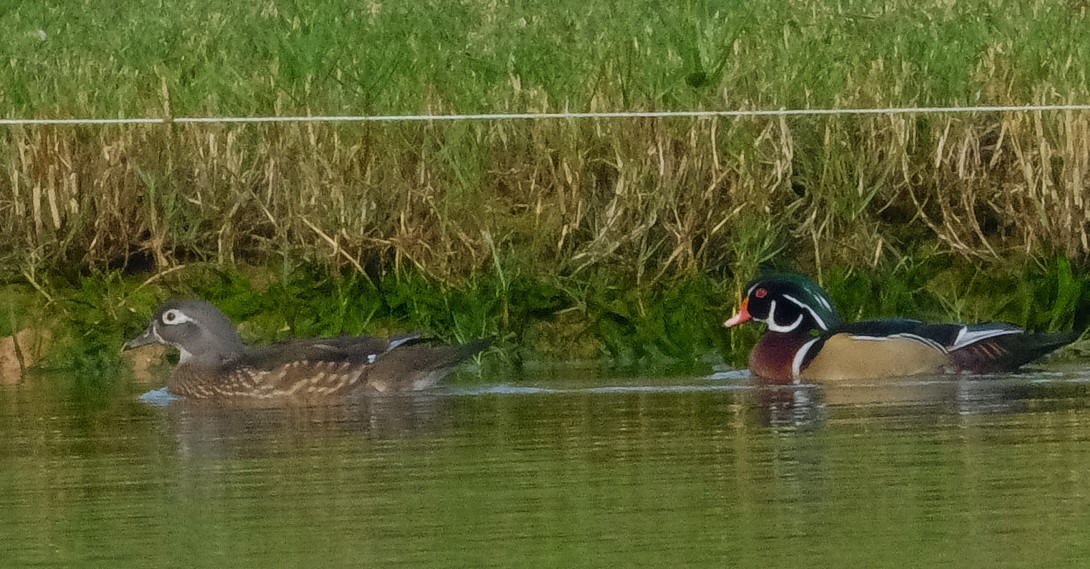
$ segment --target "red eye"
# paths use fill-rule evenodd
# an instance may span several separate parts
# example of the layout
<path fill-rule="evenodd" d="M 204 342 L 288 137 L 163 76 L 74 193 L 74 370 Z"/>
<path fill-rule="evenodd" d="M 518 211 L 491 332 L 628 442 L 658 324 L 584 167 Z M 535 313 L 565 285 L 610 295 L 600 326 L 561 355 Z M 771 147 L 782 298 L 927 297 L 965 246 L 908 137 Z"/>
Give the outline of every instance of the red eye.
<path fill-rule="evenodd" d="M 759 299 L 762 299 L 766 297 L 768 293 L 766 289 L 762 288 L 758 288 L 758 289 L 754 291 L 754 296 Z"/>

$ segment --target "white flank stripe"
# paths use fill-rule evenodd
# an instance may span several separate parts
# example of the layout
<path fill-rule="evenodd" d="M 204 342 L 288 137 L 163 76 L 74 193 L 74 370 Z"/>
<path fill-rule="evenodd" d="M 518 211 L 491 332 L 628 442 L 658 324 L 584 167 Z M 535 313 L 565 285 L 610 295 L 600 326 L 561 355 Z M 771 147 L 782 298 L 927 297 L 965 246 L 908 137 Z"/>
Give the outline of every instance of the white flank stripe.
<path fill-rule="evenodd" d="M 801 380 L 801 370 L 802 364 L 808 352 L 820 338 L 815 338 L 802 346 L 797 352 L 792 363 L 792 371 L 793 377 L 796 383 Z"/>
<path fill-rule="evenodd" d="M 937 341 L 919 335 L 907 333 L 899 333 L 886 336 L 872 336 L 852 335 L 852 340 L 871 341 L 887 341 L 893 339 L 909 339 L 926 345 L 943 352 L 947 352 L 950 350 Z"/>

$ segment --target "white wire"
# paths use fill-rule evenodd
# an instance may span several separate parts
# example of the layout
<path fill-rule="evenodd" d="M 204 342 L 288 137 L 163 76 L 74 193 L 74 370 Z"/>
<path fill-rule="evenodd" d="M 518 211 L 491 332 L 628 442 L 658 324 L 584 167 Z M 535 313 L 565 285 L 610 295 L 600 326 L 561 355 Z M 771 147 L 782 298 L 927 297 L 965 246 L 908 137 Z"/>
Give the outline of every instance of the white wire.
<path fill-rule="evenodd" d="M 0 119 L 0 125 L 14 126 L 27 125 L 107 125 L 130 124 L 209 123 L 279 123 L 302 122 L 391 122 L 528 120 L 555 119 L 600 119 L 623 118 L 720 117 L 804 116 L 827 115 L 910 114 L 934 114 L 1000 112 L 1089 111 L 1090 104 L 1071 104 L 1067 105 L 1004 105 L 982 106 L 826 109 L 733 110 L 729 111 L 654 111 L 606 112 L 505 113 L 467 114 L 455 115 L 394 115 L 223 117 L 126 118 L 112 119 L 91 118 L 77 119 Z"/>

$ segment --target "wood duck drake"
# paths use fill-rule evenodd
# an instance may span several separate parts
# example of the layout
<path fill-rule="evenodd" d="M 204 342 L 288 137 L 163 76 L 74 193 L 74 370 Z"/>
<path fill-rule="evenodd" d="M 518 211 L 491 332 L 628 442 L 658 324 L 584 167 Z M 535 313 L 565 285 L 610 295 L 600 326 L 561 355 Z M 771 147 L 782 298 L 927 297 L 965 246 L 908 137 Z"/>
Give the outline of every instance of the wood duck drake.
<path fill-rule="evenodd" d="M 1073 341 L 1078 333 L 1032 333 L 1006 323 L 994 322 L 975 324 L 935 324 L 905 319 L 874 320 L 846 323 L 840 317 L 826 293 L 810 278 L 792 273 L 759 277 L 748 285 L 746 294 L 736 314 L 723 324 L 729 328 L 753 319 L 765 323 L 768 329 L 750 353 L 749 368 L 756 376 L 777 382 L 861 380 L 938 373 L 997 373 L 1010 371 Z"/>
<path fill-rule="evenodd" d="M 382 392 L 416 391 L 431 387 L 448 376 L 456 365 L 485 348 L 490 341 L 480 340 L 463 345 L 442 346 L 427 343 L 417 334 L 406 334 L 385 339 L 366 336 L 346 336 L 330 338 L 292 339 L 261 347 L 250 347 L 244 344 L 231 321 L 212 304 L 199 300 L 171 300 L 162 305 L 145 331 L 125 344 L 125 350 L 156 343 L 174 347 L 180 352 L 180 361 L 168 381 L 168 388 L 173 394 L 191 398 L 282 401 L 321 401 L 366 390 Z"/>

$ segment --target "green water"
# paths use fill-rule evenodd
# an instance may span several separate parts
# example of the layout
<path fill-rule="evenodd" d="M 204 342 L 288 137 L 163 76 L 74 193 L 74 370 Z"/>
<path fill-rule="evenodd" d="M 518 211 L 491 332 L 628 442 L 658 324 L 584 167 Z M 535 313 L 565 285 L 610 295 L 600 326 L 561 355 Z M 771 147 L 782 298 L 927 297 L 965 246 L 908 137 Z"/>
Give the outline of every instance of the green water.
<path fill-rule="evenodd" d="M 378 398 L 343 407 L 281 410 L 219 410 L 147 403 L 137 398 L 146 387 L 119 385 L 105 390 L 71 378 L 37 378 L 32 385 L 0 389 L 0 567 L 682 567 L 1064 567 L 1090 564 L 1090 382 L 1078 373 L 1053 372 L 984 380 L 905 382 L 890 388 L 758 388 L 732 372 L 709 377 L 582 380 L 528 377 L 506 384 L 457 385 L 426 396 Z"/>

